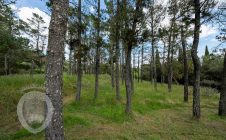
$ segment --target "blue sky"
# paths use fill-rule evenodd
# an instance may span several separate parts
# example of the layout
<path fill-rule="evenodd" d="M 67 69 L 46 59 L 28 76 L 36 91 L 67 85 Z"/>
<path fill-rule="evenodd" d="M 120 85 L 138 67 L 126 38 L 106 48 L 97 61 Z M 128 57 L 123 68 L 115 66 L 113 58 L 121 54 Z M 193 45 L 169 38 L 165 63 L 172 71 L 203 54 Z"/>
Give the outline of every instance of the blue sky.
<path fill-rule="evenodd" d="M 38 14 L 41 14 L 46 20 L 46 22 L 49 22 L 50 19 L 46 13 L 46 16 L 44 12 L 48 12 L 48 10 L 46 6 L 46 0 L 18 0 L 16 4 L 16 8 L 20 10 L 19 15 L 20 15 L 19 17 L 23 19 L 29 18 L 31 16 L 31 12 L 38 12 Z M 205 46 L 207 45 L 209 49 L 209 51 L 211 51 L 221 42 L 219 42 L 215 39 L 217 34 L 218 34 L 217 28 L 215 28 L 210 25 L 205 25 L 202 27 L 202 31 L 203 31 L 201 34 L 199 48 L 199 56 L 201 56 L 203 55 L 205 50 Z M 103 9 L 104 5 L 104 0 L 101 0 L 101 6 Z M 190 39 L 190 44 L 192 41 L 192 39 Z M 41 12 L 44 11 L 43 13 Z"/>

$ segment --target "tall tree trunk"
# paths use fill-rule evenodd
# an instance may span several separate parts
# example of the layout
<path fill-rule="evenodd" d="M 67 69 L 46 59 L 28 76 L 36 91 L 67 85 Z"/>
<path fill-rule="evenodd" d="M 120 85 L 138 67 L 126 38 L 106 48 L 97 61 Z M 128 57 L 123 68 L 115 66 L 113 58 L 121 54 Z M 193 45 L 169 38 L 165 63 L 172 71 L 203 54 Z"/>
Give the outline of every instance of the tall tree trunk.
<path fill-rule="evenodd" d="M 119 76 L 119 58 L 120 54 L 119 41 L 119 28 L 120 28 L 119 24 L 119 20 L 120 12 L 119 14 L 120 10 L 120 2 L 121 1 L 117 0 L 117 13 L 116 28 L 116 76 L 115 74 L 116 78 L 115 76 L 116 82 L 115 80 L 116 84 L 116 99 L 119 100 L 120 98 L 120 91 L 119 78 L 120 74 Z"/>
<path fill-rule="evenodd" d="M 183 50 L 183 54 L 184 66 L 184 102 L 188 102 L 188 69 L 187 54 L 186 45 L 186 41 L 184 33 L 184 29 L 182 28 L 184 28 L 182 25 L 181 30 L 181 38 Z"/>
<path fill-rule="evenodd" d="M 172 65 L 171 62 L 171 45 L 172 47 L 171 42 L 172 29 L 170 29 L 169 40 L 168 48 L 167 61 L 168 65 L 167 63 L 168 67 L 168 75 L 167 73 L 168 79 L 168 92 L 171 92 L 172 90 L 172 85 L 171 70 Z"/>
<path fill-rule="evenodd" d="M 121 68 L 121 78 L 122 84 L 124 84 L 125 76 L 125 50 L 126 49 L 122 48 L 122 53 L 121 58 L 122 62 L 120 63 L 122 63 Z M 125 43 L 122 44 L 124 44 L 123 47 L 125 47 Z"/>
<path fill-rule="evenodd" d="M 125 65 L 126 69 L 125 81 L 126 87 L 126 97 L 127 99 L 125 112 L 128 114 L 130 114 L 132 111 L 131 107 L 132 105 L 131 106 L 132 102 L 131 100 L 132 92 L 132 82 L 130 81 L 132 81 L 131 77 L 132 79 L 131 74 L 131 59 L 132 47 L 129 43 L 128 46 L 126 48 L 126 67 Z"/>
<path fill-rule="evenodd" d="M 141 75 L 140 78 L 142 83 L 143 81 L 142 77 L 143 79 L 143 68 L 144 62 L 143 64 L 144 58 L 144 49 L 142 44 L 141 55 Z"/>
<path fill-rule="evenodd" d="M 5 75 L 9 74 L 8 73 L 8 67 L 7 54 L 5 54 L 4 59 L 4 65 Z"/>
<path fill-rule="evenodd" d="M 133 69 L 131 63 L 130 63 L 129 67 L 130 65 L 130 70 L 129 68 L 130 72 L 130 76 L 131 88 L 131 94 L 135 93 L 134 92 L 134 83 L 133 76 L 134 78 L 133 73 Z M 132 51 L 132 46 L 131 48 L 131 53 Z M 130 53 L 130 55 L 131 55 L 131 54 Z"/>
<path fill-rule="evenodd" d="M 134 42 L 131 42 L 130 38 L 126 38 L 129 40 L 126 40 L 127 44 L 126 49 L 126 95 L 127 99 L 125 112 L 128 114 L 132 113 L 132 103 L 131 98 L 133 91 L 132 83 L 133 83 L 132 79 L 131 66 L 131 59 L 132 47 Z M 135 13 L 133 19 L 132 29 L 130 34 L 127 35 L 131 37 L 134 38 L 135 38 L 137 25 L 139 16 L 138 14 L 142 8 L 142 1 L 140 0 L 136 0 L 136 8 Z M 126 10 L 126 14 L 125 16 L 127 17 L 127 0 L 124 0 L 124 5 Z M 127 29 L 127 20 L 125 20 L 125 26 Z"/>
<path fill-rule="evenodd" d="M 150 60 L 150 82 L 153 83 L 153 68 L 152 70 L 153 66 L 152 67 L 153 63 L 152 60 L 153 62 L 152 57 L 151 55 Z M 152 53 L 151 52 L 151 54 L 152 54 Z"/>
<path fill-rule="evenodd" d="M 53 113 L 53 115 L 50 123 L 47 127 L 45 132 L 45 136 L 46 140 L 62 140 L 64 139 L 63 118 L 63 110 L 62 93 L 62 89 L 63 81 L 62 83 L 63 69 L 64 48 L 65 42 L 65 38 L 67 27 L 67 18 L 69 5 L 69 1 L 67 0 L 52 0 L 52 12 L 50 24 L 49 29 L 49 36 L 47 52 L 47 56 L 46 77 L 46 94 L 50 99 L 54 108 Z"/>
<path fill-rule="evenodd" d="M 135 62 L 135 51 L 133 54 L 133 60 L 132 73 L 132 77 L 134 81 L 135 78 L 135 69 L 136 71 Z"/>
<path fill-rule="evenodd" d="M 134 79 L 135 75 L 134 72 L 135 72 L 133 67 L 132 66 L 131 64 L 130 67 L 130 75 L 131 85 L 131 89 L 132 93 L 131 91 L 132 95 L 134 92 Z M 135 61 L 135 56 L 134 58 L 135 55 L 133 55 L 134 59 L 133 60 Z M 134 66 L 135 64 L 135 63 L 134 61 L 133 64 Z M 132 46 L 132 45 L 131 44 L 131 46 Z M 131 48 L 132 50 L 132 47 Z"/>
<path fill-rule="evenodd" d="M 81 37 L 82 31 L 81 27 L 82 29 L 81 9 L 81 0 L 78 0 L 78 18 L 79 22 L 78 29 L 78 52 L 76 53 L 78 53 L 77 57 L 78 55 L 77 62 L 77 83 L 76 90 L 77 88 L 75 100 L 78 101 L 80 101 L 81 95 L 82 78 L 82 52 Z"/>
<path fill-rule="evenodd" d="M 97 98 L 99 90 L 99 79 L 100 63 L 100 19 L 101 21 L 100 17 L 101 19 L 100 14 L 100 0 L 98 0 L 98 6 L 97 10 L 98 14 L 97 29 L 97 39 L 96 54 L 96 59 L 95 74 L 95 87 L 94 100 Z"/>
<path fill-rule="evenodd" d="M 171 52 L 170 64 L 169 73 L 169 77 L 170 85 L 169 92 L 172 92 L 172 88 L 173 78 L 173 59 L 174 53 L 175 43 L 175 39 L 176 37 L 174 29 L 175 23 L 174 21 L 173 28 L 173 32 L 172 36 L 173 34 L 172 39 L 171 50 L 170 54 Z"/>
<path fill-rule="evenodd" d="M 72 73 L 72 48 L 71 50 L 72 47 L 70 45 L 70 49 L 69 52 L 70 50 L 69 55 L 69 63 L 68 74 L 71 75 Z"/>
<path fill-rule="evenodd" d="M 152 77 L 154 84 L 154 89 L 157 90 L 157 76 L 156 67 L 155 52 L 155 41 L 154 26 L 154 7 L 152 4 L 151 11 L 151 28 L 152 32 L 151 30 L 152 37 L 151 41 L 152 49 L 152 67 L 153 77 Z"/>
<path fill-rule="evenodd" d="M 164 42 L 163 55 L 162 69 L 162 77 L 161 80 L 162 78 L 162 83 L 166 82 L 165 81 L 165 57 L 166 49 L 166 45 L 164 41 L 163 44 Z"/>
<path fill-rule="evenodd" d="M 34 60 L 32 60 L 31 69 L 31 77 L 33 80 L 34 72 Z"/>
<path fill-rule="evenodd" d="M 218 114 L 221 116 L 225 116 L 226 114 L 226 49 L 225 51 L 224 62 L 223 75 L 222 86 L 222 90 L 220 96 L 219 106 L 219 110 Z"/>
<path fill-rule="evenodd" d="M 169 39 L 168 51 L 167 56 L 167 63 L 168 67 L 167 65 L 168 69 L 168 75 L 167 73 L 168 79 L 168 92 L 171 92 L 172 81 L 170 77 L 170 69 L 171 65 L 170 67 L 171 63 L 170 57 L 171 47 L 171 34 L 170 32 Z"/>
<path fill-rule="evenodd" d="M 140 82 L 140 51 L 138 51 L 138 65 L 137 69 L 138 73 L 137 78 L 138 82 Z"/>
<path fill-rule="evenodd" d="M 114 45 L 111 45 L 111 46 L 110 50 L 111 48 L 110 52 L 111 53 L 110 56 L 111 61 L 110 59 L 111 63 L 111 80 L 112 88 L 116 87 L 115 86 L 115 78 L 114 80 L 115 77 L 114 72 L 115 74 L 114 63 L 114 53 L 113 55 L 114 49 Z"/>
<path fill-rule="evenodd" d="M 200 7 L 200 0 L 194 0 L 195 12 L 195 20 L 194 37 L 193 44 L 191 53 L 194 66 L 194 74 L 195 76 L 193 90 L 193 115 L 194 117 L 199 119 L 201 115 L 200 112 L 200 61 L 198 56 L 197 53 L 199 43 L 200 29 L 200 12 L 201 14 Z"/>

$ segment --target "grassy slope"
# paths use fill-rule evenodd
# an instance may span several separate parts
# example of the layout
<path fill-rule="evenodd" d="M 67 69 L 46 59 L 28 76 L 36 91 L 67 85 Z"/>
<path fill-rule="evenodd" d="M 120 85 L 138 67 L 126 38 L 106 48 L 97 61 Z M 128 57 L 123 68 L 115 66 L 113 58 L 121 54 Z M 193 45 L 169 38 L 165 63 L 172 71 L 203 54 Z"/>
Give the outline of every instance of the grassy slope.
<path fill-rule="evenodd" d="M 158 90 L 156 93 L 153 89 L 153 85 L 147 82 L 139 83 L 135 83 L 135 93 L 133 96 L 133 116 L 127 116 L 124 114 L 125 98 L 125 88 L 123 85 L 121 89 L 122 99 L 120 103 L 115 100 L 114 91 L 111 87 L 110 81 L 110 77 L 105 75 L 101 76 L 100 91 L 98 99 L 94 104 L 92 100 L 94 89 L 94 80 L 93 76 L 85 76 L 83 79 L 82 99 L 81 103 L 74 103 L 75 80 L 72 76 L 64 75 L 64 117 L 65 133 L 66 139 L 133 139 L 170 139 L 174 140 L 189 139 L 195 139 L 199 140 L 203 139 L 207 140 L 222 139 L 222 140 L 226 139 L 226 118 L 218 117 L 217 115 L 218 101 L 218 95 L 205 96 L 203 90 L 201 98 L 202 113 L 202 117 L 200 121 L 194 120 L 191 116 L 192 100 L 191 93 L 189 103 L 183 103 L 183 87 L 174 85 L 172 94 L 168 94 L 166 85 L 158 85 Z M 44 76 L 36 75 L 33 81 L 26 75 L 15 75 L 17 76 L 4 77 L 0 77 L 0 139 L 18 139 L 23 140 L 44 139 L 44 132 L 34 135 L 23 129 L 18 121 L 16 113 L 16 106 L 19 100 L 22 95 L 21 90 L 31 85 L 35 85 L 42 86 L 44 82 Z"/>

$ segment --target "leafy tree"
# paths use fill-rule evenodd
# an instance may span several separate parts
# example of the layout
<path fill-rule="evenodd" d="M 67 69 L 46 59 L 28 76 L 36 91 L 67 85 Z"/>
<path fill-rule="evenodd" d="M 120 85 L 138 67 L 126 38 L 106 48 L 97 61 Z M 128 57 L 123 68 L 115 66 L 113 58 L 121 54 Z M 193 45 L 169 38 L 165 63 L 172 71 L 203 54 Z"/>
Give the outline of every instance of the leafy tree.
<path fill-rule="evenodd" d="M 15 3 L 12 1 L 5 1 L 1 0 L 0 3 L 0 54 L 0 62 L 1 66 L 5 66 L 0 68 L 0 74 L 5 74 L 5 75 L 9 74 L 18 73 L 22 70 L 23 70 L 27 71 L 30 67 L 29 63 L 30 61 L 31 63 L 30 58 L 32 58 L 32 54 L 31 50 L 28 45 L 29 44 L 29 40 L 21 36 L 21 34 L 24 30 L 24 28 L 22 28 L 20 23 L 17 19 L 14 14 L 14 12 L 9 5 Z"/>
<path fill-rule="evenodd" d="M 21 21 L 21 23 L 25 30 L 25 34 L 26 33 L 33 39 L 30 39 L 30 44 L 35 48 L 36 52 L 36 56 L 33 60 L 39 67 L 41 72 L 42 64 L 42 59 L 41 59 L 44 55 L 44 44 L 47 37 L 46 36 L 43 32 L 45 31 L 47 27 L 45 27 L 45 22 L 43 18 L 39 15 L 35 13 L 32 13 L 32 15 L 31 19 L 28 19 L 28 23 Z"/>

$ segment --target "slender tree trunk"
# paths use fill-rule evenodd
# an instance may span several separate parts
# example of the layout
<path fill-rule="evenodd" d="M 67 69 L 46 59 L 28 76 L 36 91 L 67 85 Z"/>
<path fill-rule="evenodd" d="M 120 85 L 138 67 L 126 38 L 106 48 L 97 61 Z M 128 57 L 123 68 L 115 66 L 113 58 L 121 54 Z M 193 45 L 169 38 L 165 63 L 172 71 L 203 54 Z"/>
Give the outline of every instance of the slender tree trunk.
<path fill-rule="evenodd" d="M 175 40 L 176 36 L 175 35 L 175 31 L 174 31 L 173 32 L 173 37 L 172 35 L 173 40 L 172 38 L 171 50 L 171 54 L 170 58 L 171 56 L 170 61 L 169 76 L 170 80 L 169 78 L 170 84 L 169 92 L 172 92 L 172 88 L 173 78 L 173 60 L 174 52 L 175 44 Z M 173 30 L 174 30 L 174 26 L 175 24 L 174 22 L 173 26 Z"/>
<path fill-rule="evenodd" d="M 120 28 L 119 24 L 119 20 L 120 12 L 119 14 L 120 10 L 120 2 L 121 1 L 117 0 L 117 13 L 116 28 L 116 76 L 115 74 L 116 78 L 115 76 L 116 82 L 115 80 L 116 84 L 116 99 L 119 100 L 120 98 L 120 91 L 119 78 L 120 74 L 119 76 L 119 58 L 120 54 L 119 43 L 119 28 Z"/>
<path fill-rule="evenodd" d="M 69 63 L 68 74 L 71 75 L 72 73 L 72 50 L 70 46 L 69 59 Z"/>
<path fill-rule="evenodd" d="M 141 77 L 140 78 L 142 83 L 143 81 L 142 77 L 143 79 L 143 68 L 144 62 L 143 64 L 144 58 L 143 59 L 144 55 L 144 49 L 142 44 L 141 55 Z"/>
<path fill-rule="evenodd" d="M 138 65 L 137 69 L 138 73 L 137 78 L 138 82 L 140 82 L 140 51 L 138 51 Z"/>
<path fill-rule="evenodd" d="M 111 80 L 112 88 L 116 87 L 115 86 L 115 76 L 114 72 L 115 74 L 114 61 L 114 53 L 113 55 L 114 50 L 114 46 L 112 44 L 111 47 L 111 55 L 110 53 L 111 57 L 110 55 L 111 59 L 110 57 L 111 61 L 110 59 L 111 63 Z"/>
<path fill-rule="evenodd" d="M 153 77 L 152 77 L 154 84 L 154 89 L 157 90 L 157 75 L 156 68 L 155 53 L 155 41 L 154 26 L 154 16 L 153 18 L 154 14 L 153 11 L 154 13 L 154 7 L 152 4 L 151 13 L 151 24 L 152 32 L 151 30 L 152 37 L 151 41 L 152 49 L 152 67 Z"/>
<path fill-rule="evenodd" d="M 183 28 L 184 28 L 182 25 L 181 30 L 181 38 L 183 50 L 184 67 L 184 102 L 188 102 L 188 69 L 187 54 L 186 45 L 186 41 Z"/>
<path fill-rule="evenodd" d="M 200 12 L 201 14 L 200 7 L 200 0 L 194 0 L 195 12 L 195 20 L 194 37 L 193 44 L 191 53 L 194 66 L 194 74 L 195 76 L 193 90 L 193 115 L 194 117 L 199 119 L 201 115 L 200 112 L 200 61 L 198 56 L 197 53 L 199 43 L 200 29 Z"/>
<path fill-rule="evenodd" d="M 132 91 L 131 89 L 133 95 L 134 91 L 134 79 L 135 75 L 134 72 L 135 72 L 133 67 L 132 66 L 132 65 L 129 65 L 130 67 L 129 71 L 130 69 L 130 77 L 131 83 L 131 87 Z M 134 58 L 135 54 L 134 56 L 133 54 L 134 60 L 135 61 L 135 57 Z M 135 64 L 135 63 L 134 61 L 133 65 L 136 65 Z M 132 46 L 132 45 L 131 44 L 131 46 Z M 131 48 L 132 50 L 132 47 Z"/>
<path fill-rule="evenodd" d="M 132 85 L 133 82 L 132 81 L 131 64 L 131 59 L 132 47 L 134 42 L 130 42 L 132 41 L 129 39 L 125 41 L 127 42 L 127 43 L 126 50 L 127 48 L 126 55 L 126 95 L 127 99 L 125 112 L 128 114 L 132 113 L 132 103 L 131 98 L 132 94 L 134 91 Z M 135 38 L 137 25 L 138 21 L 138 13 L 141 11 L 142 7 L 142 1 L 140 0 L 136 0 L 136 7 L 135 14 L 134 14 L 132 27 L 131 34 L 129 34 L 130 37 Z M 127 17 L 127 2 L 128 1 L 124 0 L 124 5 L 126 10 L 125 14 L 126 13 L 125 17 Z M 125 20 L 125 26 L 127 29 L 127 20 Z"/>
<path fill-rule="evenodd" d="M 122 57 L 121 55 L 122 59 L 121 57 L 122 61 L 121 72 L 121 78 L 122 84 L 124 84 L 125 76 L 125 50 L 123 47 L 122 52 Z M 125 44 L 122 46 L 125 47 Z"/>
<path fill-rule="evenodd" d="M 47 52 L 47 56 L 46 77 L 46 94 L 50 99 L 54 108 L 53 113 L 53 115 L 50 123 L 47 127 L 45 132 L 45 136 L 46 140 L 62 140 L 64 139 L 63 118 L 63 110 L 62 93 L 62 89 L 63 81 L 62 83 L 63 69 L 63 63 L 64 51 L 65 39 L 67 27 L 67 16 L 69 5 L 69 1 L 67 0 L 52 0 L 52 12 L 49 30 L 49 36 Z"/>
<path fill-rule="evenodd" d="M 136 71 L 135 64 L 135 51 L 133 54 L 133 62 L 132 73 L 132 77 L 134 81 L 135 78 L 135 69 Z"/>
<path fill-rule="evenodd" d="M 31 77 L 33 80 L 34 70 L 34 60 L 32 60 L 31 69 Z"/>
<path fill-rule="evenodd" d="M 163 55 L 162 69 L 162 76 L 161 80 L 162 78 L 162 83 L 166 82 L 165 81 L 165 59 L 166 45 L 164 41 Z"/>
<path fill-rule="evenodd" d="M 225 116 L 226 114 L 226 49 L 225 51 L 224 62 L 223 75 L 222 86 L 222 90 L 220 96 L 219 106 L 219 110 L 218 114 L 221 116 Z"/>
<path fill-rule="evenodd" d="M 97 98 L 99 90 L 99 79 L 100 63 L 100 17 L 101 19 L 100 14 L 100 0 L 98 0 L 98 11 L 97 9 L 98 14 L 97 29 L 97 39 L 96 54 L 96 60 L 95 75 L 95 87 L 94 100 Z"/>
<path fill-rule="evenodd" d="M 152 68 L 154 67 L 152 66 L 153 64 L 152 60 L 153 62 L 152 57 L 151 55 L 150 60 L 150 82 L 152 85 L 153 81 L 153 69 Z"/>
<path fill-rule="evenodd" d="M 78 52 L 76 53 L 78 53 L 77 57 L 78 55 L 77 62 L 77 83 L 76 90 L 77 88 L 75 100 L 78 101 L 80 101 L 81 95 L 82 78 L 82 53 L 81 38 L 82 30 L 81 32 L 82 28 L 81 30 L 82 26 L 81 11 L 81 0 L 78 0 L 78 18 L 79 22 L 78 29 Z"/>
<path fill-rule="evenodd" d="M 133 73 L 132 74 L 133 70 L 131 63 L 130 63 L 129 67 L 130 65 L 130 70 L 129 68 L 130 72 L 130 76 L 131 88 L 131 94 L 135 93 L 134 92 L 134 86 Z M 132 47 L 131 46 L 131 48 L 132 48 Z M 132 53 L 132 50 L 131 51 Z"/>
<path fill-rule="evenodd" d="M 4 63 L 5 75 L 9 74 L 8 73 L 8 67 L 7 54 L 5 54 L 4 59 L 5 57 Z"/>
<path fill-rule="evenodd" d="M 130 45 L 128 45 L 126 49 L 126 76 L 125 74 L 126 78 L 125 76 L 126 92 L 126 97 L 127 99 L 125 112 L 128 114 L 132 113 L 131 105 L 132 103 L 131 99 L 132 93 L 132 84 L 131 80 L 132 82 L 131 75 L 131 60 L 132 46 Z"/>
<path fill-rule="evenodd" d="M 171 71 L 171 66 L 172 68 L 171 64 L 172 66 L 171 61 L 171 56 L 170 58 L 171 54 L 170 56 L 171 52 L 171 42 L 172 28 L 169 35 L 168 53 L 167 55 L 167 59 L 168 63 L 167 61 L 168 65 L 168 75 L 167 73 L 168 79 L 168 92 L 171 92 L 172 90 L 172 84 Z"/>

